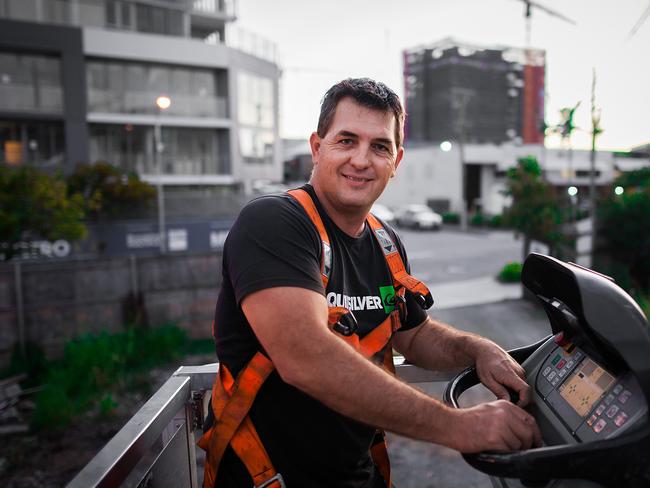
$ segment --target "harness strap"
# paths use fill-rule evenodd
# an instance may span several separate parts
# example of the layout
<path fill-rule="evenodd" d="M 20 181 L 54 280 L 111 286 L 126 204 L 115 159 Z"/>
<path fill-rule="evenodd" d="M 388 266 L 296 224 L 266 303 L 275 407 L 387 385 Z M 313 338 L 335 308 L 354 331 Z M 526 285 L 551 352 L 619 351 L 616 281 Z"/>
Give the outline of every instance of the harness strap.
<path fill-rule="evenodd" d="M 415 295 L 420 299 L 422 307 L 426 309 L 430 308 L 433 303 L 433 298 L 428 288 L 423 283 L 407 273 L 402 259 L 397 247 L 388 233 L 376 217 L 372 214 L 368 214 L 367 220 L 376 238 L 384 252 L 385 258 L 391 272 L 395 285 L 401 285 Z"/>
<path fill-rule="evenodd" d="M 269 458 L 250 420 L 247 415 L 261 386 L 274 369 L 272 362 L 258 351 L 234 382 L 226 367 L 221 366 L 213 387 L 211 400 L 216 424 L 199 440 L 199 446 L 207 451 L 207 458 L 205 463 L 204 488 L 214 488 L 217 470 L 227 446 L 232 443 L 232 447 L 245 465 L 254 481 L 256 486 L 277 475 Z"/>
<path fill-rule="evenodd" d="M 288 190 L 288 194 L 299 202 L 315 226 L 319 234 L 322 244 L 321 273 L 324 288 L 326 288 L 329 281 L 332 261 L 331 254 L 331 246 L 329 238 L 324 225 L 313 200 L 305 190 L 300 189 Z"/>

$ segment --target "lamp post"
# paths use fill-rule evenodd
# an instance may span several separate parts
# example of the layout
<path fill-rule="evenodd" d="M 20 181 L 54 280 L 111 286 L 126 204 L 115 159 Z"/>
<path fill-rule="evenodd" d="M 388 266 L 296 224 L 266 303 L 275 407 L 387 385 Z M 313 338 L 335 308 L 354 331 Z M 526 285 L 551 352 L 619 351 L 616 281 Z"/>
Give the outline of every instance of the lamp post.
<path fill-rule="evenodd" d="M 155 103 L 156 105 L 156 114 L 154 130 L 154 140 L 155 160 L 157 176 L 157 195 L 158 225 L 160 245 L 160 251 L 163 255 L 166 251 L 166 241 L 164 195 L 164 189 L 162 181 L 162 153 L 164 149 L 161 134 L 160 115 L 161 111 L 165 110 L 171 106 L 171 98 L 165 95 L 157 96 Z"/>

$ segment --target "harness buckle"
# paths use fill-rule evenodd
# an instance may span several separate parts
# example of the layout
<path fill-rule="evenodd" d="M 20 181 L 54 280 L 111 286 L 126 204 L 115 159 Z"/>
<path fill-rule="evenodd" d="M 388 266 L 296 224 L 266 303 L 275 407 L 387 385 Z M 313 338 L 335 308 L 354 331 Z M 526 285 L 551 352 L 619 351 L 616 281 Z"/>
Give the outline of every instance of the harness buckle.
<path fill-rule="evenodd" d="M 286 488 L 286 485 L 282 476 L 281 473 L 276 473 L 274 476 L 265 481 L 258 485 L 254 485 L 253 488 L 264 488 L 269 487 L 272 483 L 277 482 L 279 483 L 280 488 Z"/>
<path fill-rule="evenodd" d="M 348 312 L 340 316 L 338 321 L 332 325 L 333 330 L 342 335 L 347 337 L 350 336 L 356 332 L 358 328 L 358 323 L 354 315 L 350 310 Z"/>
<path fill-rule="evenodd" d="M 418 303 L 422 308 L 424 310 L 428 310 L 434 304 L 434 300 L 431 293 L 430 292 L 425 295 L 425 294 L 418 293 L 414 293 L 414 295 Z"/>
<path fill-rule="evenodd" d="M 397 294 L 395 296 L 395 305 L 398 311 L 399 315 L 400 323 L 405 324 L 407 319 L 408 313 L 405 295 Z"/>

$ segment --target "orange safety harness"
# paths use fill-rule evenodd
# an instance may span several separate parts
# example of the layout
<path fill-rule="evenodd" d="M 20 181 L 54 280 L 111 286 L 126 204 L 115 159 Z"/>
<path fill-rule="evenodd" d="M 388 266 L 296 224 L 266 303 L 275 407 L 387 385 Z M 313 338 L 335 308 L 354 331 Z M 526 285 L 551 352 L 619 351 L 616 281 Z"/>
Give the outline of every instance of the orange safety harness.
<path fill-rule="evenodd" d="M 261 386 L 275 368 L 268 357 L 258 351 L 235 379 L 224 365 L 220 365 L 212 391 L 211 404 L 215 420 L 213 425 L 199 440 L 198 445 L 207 452 L 204 475 L 204 488 L 214 488 L 218 466 L 229 444 L 243 463 L 253 480 L 254 488 L 286 488 L 281 474 L 276 471 L 257 433 L 248 413 Z M 401 327 L 401 322 L 406 310 L 405 291 L 411 292 L 419 301 L 423 308 L 428 309 L 433 303 L 432 296 L 425 285 L 407 273 L 397 247 L 381 224 L 373 215 L 369 213 L 367 221 L 382 248 L 392 277 L 395 290 L 395 308 L 382 323 L 361 339 L 355 333 L 357 326 L 356 320 L 350 311 L 342 307 L 329 307 L 328 326 L 341 338 L 350 344 L 366 358 L 370 358 L 385 348 L 383 363 L 385 369 L 395 374 L 392 358 L 391 338 L 393 333 Z M 318 231 L 323 247 L 321 271 L 324 288 L 328 285 L 331 269 L 331 245 L 321 218 L 312 199 L 306 191 L 298 189 L 287 192 L 301 204 Z M 391 487 L 390 466 L 383 431 L 378 430 L 371 451 L 372 457 L 387 485 Z"/>

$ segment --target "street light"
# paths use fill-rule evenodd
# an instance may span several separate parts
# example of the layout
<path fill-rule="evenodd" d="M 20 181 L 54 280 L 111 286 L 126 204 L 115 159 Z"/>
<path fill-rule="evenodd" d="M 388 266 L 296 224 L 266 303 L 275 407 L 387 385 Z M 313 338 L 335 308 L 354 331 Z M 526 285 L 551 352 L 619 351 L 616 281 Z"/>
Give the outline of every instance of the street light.
<path fill-rule="evenodd" d="M 440 143 L 440 148 L 443 152 L 447 152 L 451 151 L 452 147 L 452 145 L 450 141 L 444 141 Z"/>
<path fill-rule="evenodd" d="M 162 153 L 164 149 L 161 134 L 160 115 L 161 111 L 168 109 L 171 105 L 171 98 L 165 95 L 157 96 L 155 103 L 156 107 L 156 113 L 154 131 L 154 138 L 155 160 L 157 175 L 157 195 L 158 225 L 160 245 L 160 252 L 164 254 L 166 251 L 166 241 L 164 195 L 164 188 L 162 182 Z"/>

